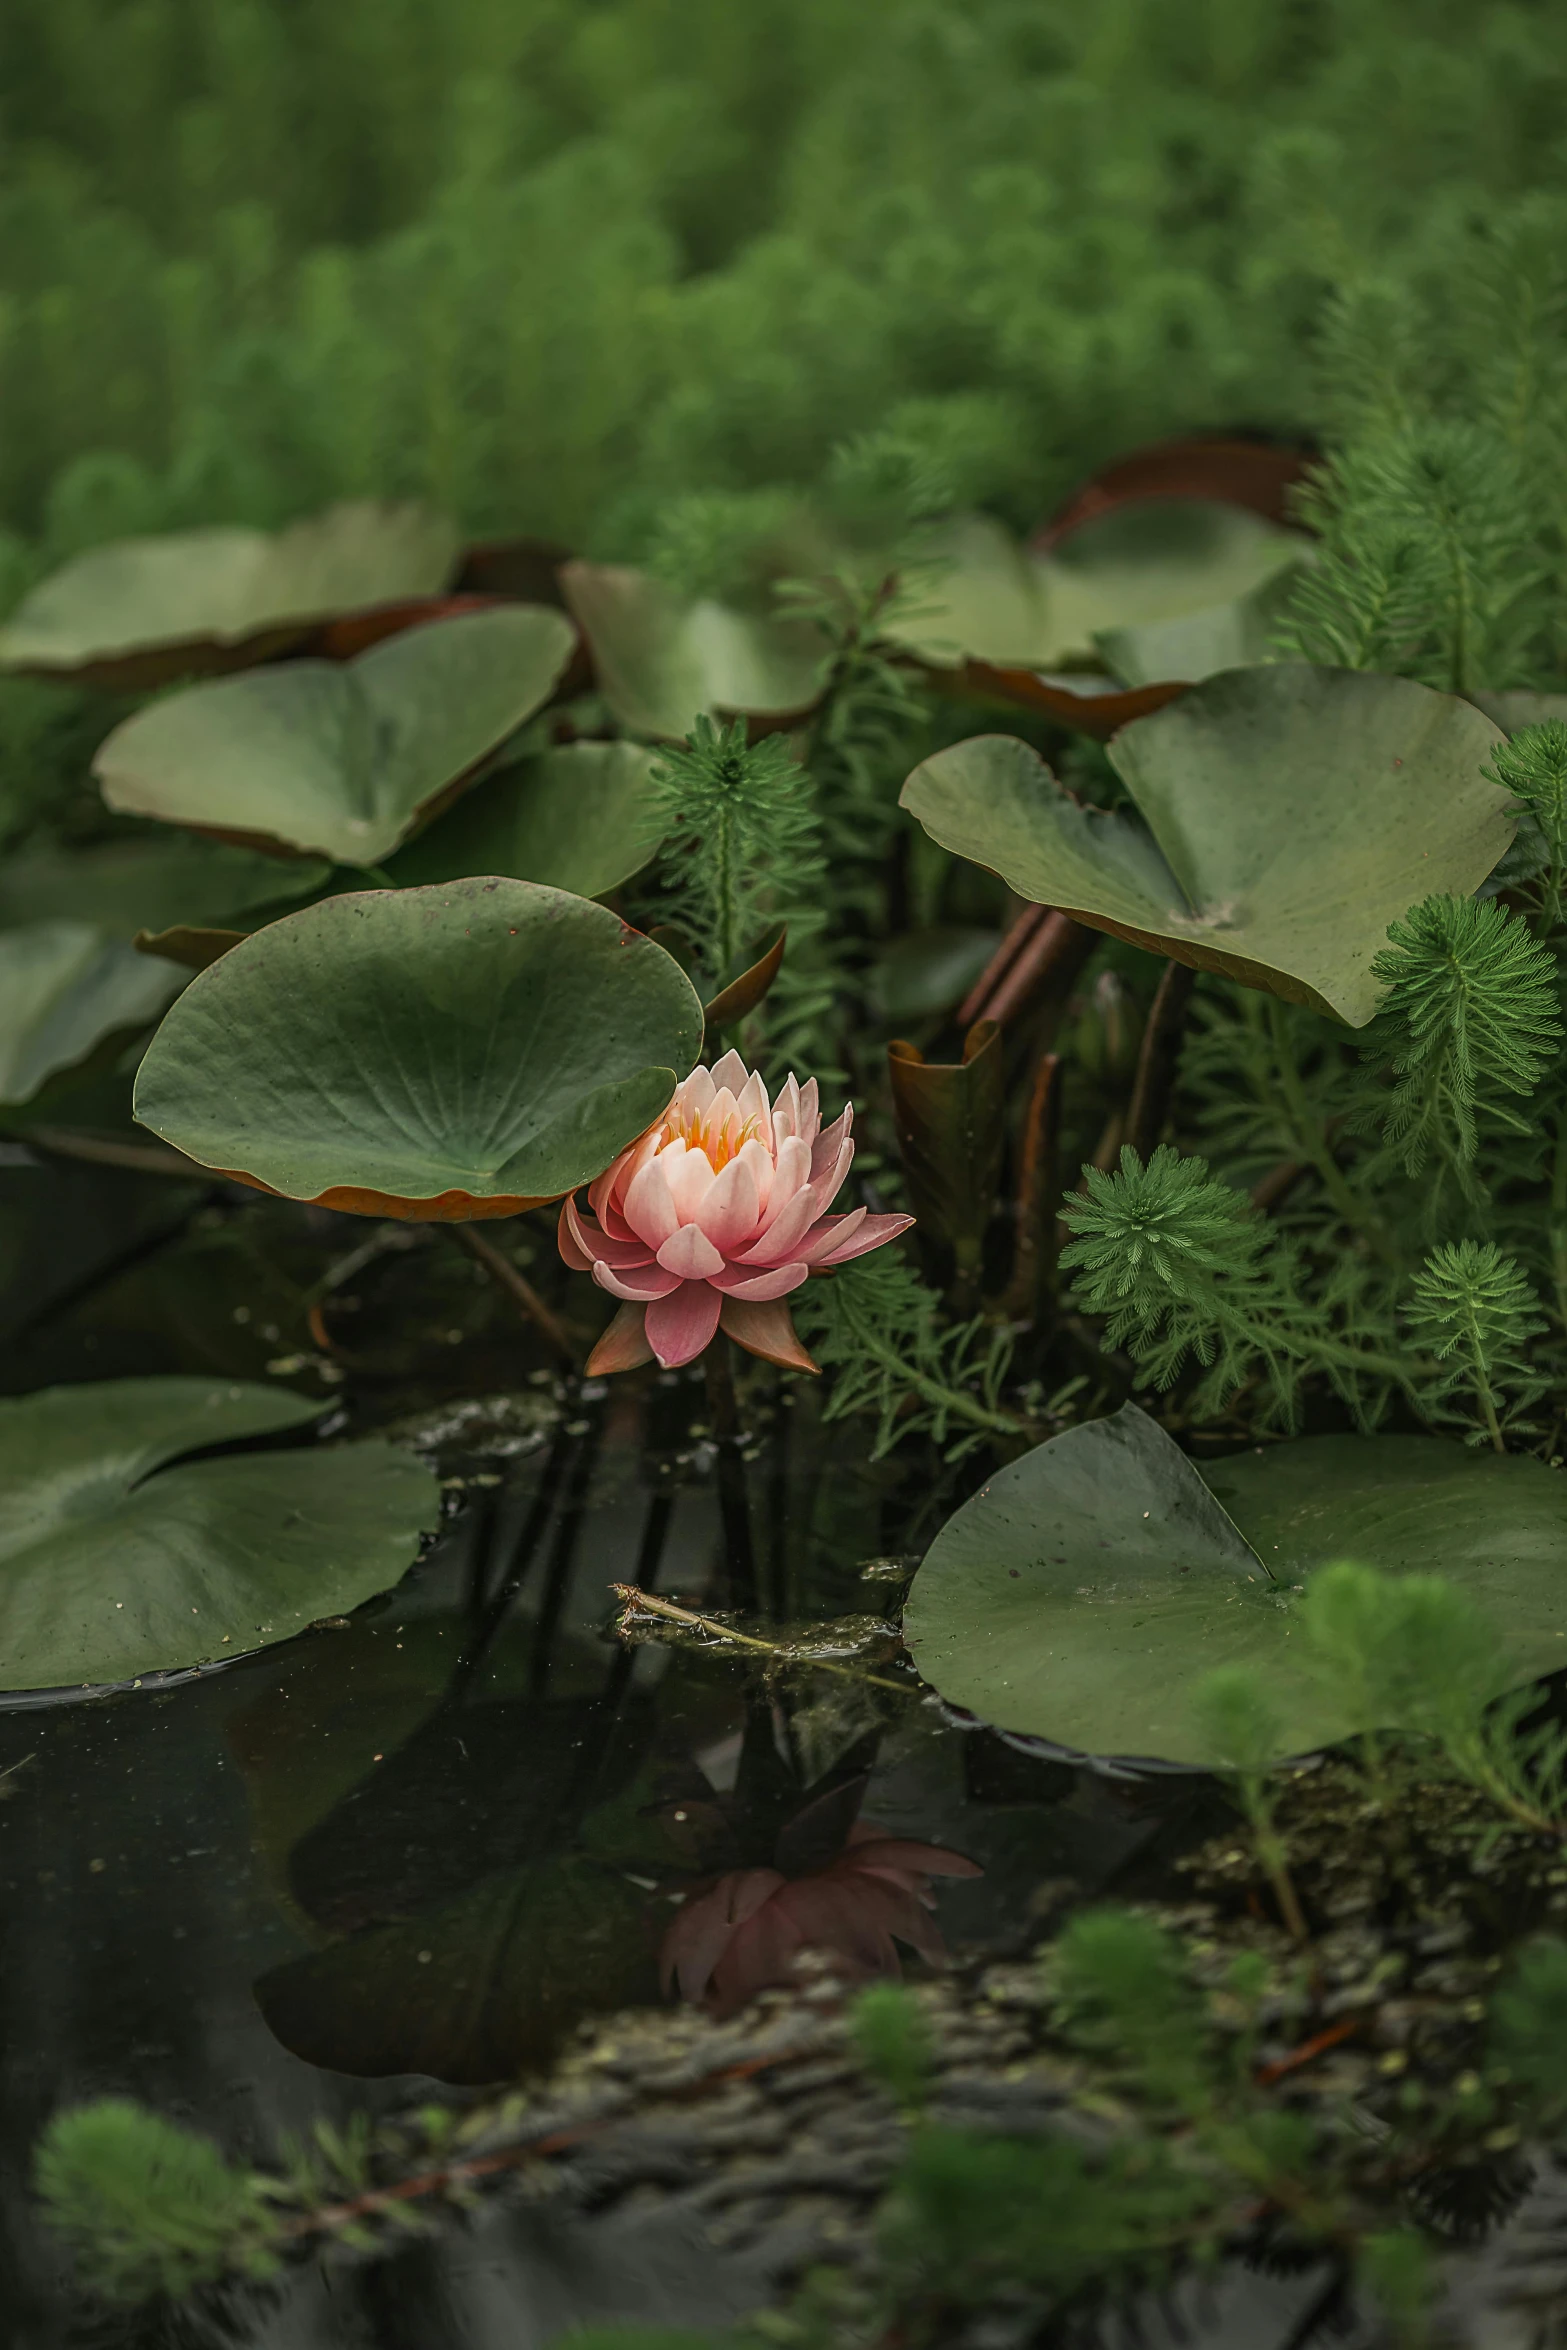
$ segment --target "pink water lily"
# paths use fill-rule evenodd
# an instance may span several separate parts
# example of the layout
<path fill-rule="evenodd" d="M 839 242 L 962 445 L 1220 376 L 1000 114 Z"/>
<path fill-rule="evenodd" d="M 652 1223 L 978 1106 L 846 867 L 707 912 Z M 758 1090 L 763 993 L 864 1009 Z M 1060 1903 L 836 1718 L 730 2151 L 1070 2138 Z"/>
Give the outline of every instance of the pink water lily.
<path fill-rule="evenodd" d="M 807 1947 L 827 1954 L 851 1983 L 900 1976 L 899 1942 L 934 1964 L 945 1960 L 947 1950 L 932 1911 L 931 1876 L 976 1877 L 983 1873 L 976 1863 L 945 1848 L 890 1836 L 860 1822 L 850 1829 L 848 1845 L 827 1867 L 792 1878 L 771 1867 L 730 1870 L 708 1888 L 688 1894 L 665 1936 L 659 1962 L 664 1988 L 723 2017 L 733 2013 L 763 1989 L 788 1981 L 796 1955 Z"/>
<path fill-rule="evenodd" d="M 662 1120 L 620 1155 L 588 1189 L 589 1217 L 569 1195 L 560 1211 L 559 1246 L 564 1260 L 623 1303 L 586 1366 L 591 1375 L 629 1369 L 655 1358 L 668 1369 L 701 1355 L 720 1328 L 748 1350 L 786 1368 L 816 1370 L 794 1329 L 785 1298 L 814 1274 L 884 1245 L 913 1223 L 907 1214 L 827 1213 L 853 1163 L 852 1107 L 822 1131 L 815 1079 L 801 1087 L 791 1073 L 770 1106 L 763 1081 L 731 1050 L 711 1068 L 698 1066 L 679 1086 Z"/>

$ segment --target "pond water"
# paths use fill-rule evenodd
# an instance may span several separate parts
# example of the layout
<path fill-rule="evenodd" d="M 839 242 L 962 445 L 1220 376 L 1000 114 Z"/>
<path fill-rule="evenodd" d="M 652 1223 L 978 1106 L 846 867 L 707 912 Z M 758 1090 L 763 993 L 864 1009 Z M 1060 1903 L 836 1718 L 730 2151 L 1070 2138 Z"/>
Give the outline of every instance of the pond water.
<path fill-rule="evenodd" d="M 922 1544 L 977 1476 L 920 1452 L 872 1465 L 858 1428 L 822 1429 L 810 1394 L 752 1401 L 741 1459 L 753 1556 L 726 1534 L 702 1375 L 563 1388 L 505 1298 L 450 1239 L 126 1177 L 0 1167 L 0 1221 L 12 1262 L 11 1387 L 171 1369 L 285 1380 L 347 1426 L 400 1433 L 439 1468 L 444 1527 L 397 1590 L 363 1611 L 229 1666 L 84 1701 L 22 1700 L 0 1712 L 0 1977 L 3 1984 L 5 2342 L 39 2350 L 74 2342 L 189 2341 L 188 2333 L 84 2316 L 56 2248 L 33 2224 L 25 2178 L 37 2131 L 63 2104 L 127 2093 L 261 2161 L 309 2123 L 466 2092 L 546 2060 L 582 2019 L 659 1995 L 655 1957 L 681 1882 L 727 1867 L 831 1858 L 854 1820 L 965 1856 L 984 1874 L 940 1880 L 937 1913 L 947 1944 L 1018 1948 L 1062 1902 L 1168 1887 L 1170 1859 L 1223 1816 L 1201 1781 L 1117 1782 L 1018 1753 L 987 1732 L 960 1730 L 903 1677 L 875 1621 L 896 1608 Z M 261 2346 L 384 2344 L 387 2350 L 523 2350 L 588 2317 L 715 2319 L 754 2297 L 745 2271 L 656 2220 L 570 2228 L 505 2208 L 378 2263 L 301 2270 L 280 2293 L 246 2299 L 222 2339 Z M 728 1654 L 613 1638 L 616 1582 L 792 1631 L 827 1620 L 837 1673 L 796 1662 L 774 1679 Z M 1189 2339 L 1283 2344 L 1307 2287 L 1295 2278 L 1185 2308 Z"/>

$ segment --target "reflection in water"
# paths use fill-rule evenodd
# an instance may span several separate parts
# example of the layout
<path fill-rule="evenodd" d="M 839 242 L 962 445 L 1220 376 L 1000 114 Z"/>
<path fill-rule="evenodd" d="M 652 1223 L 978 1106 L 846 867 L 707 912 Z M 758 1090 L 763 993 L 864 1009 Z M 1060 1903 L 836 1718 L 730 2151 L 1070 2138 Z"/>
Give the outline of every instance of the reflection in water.
<path fill-rule="evenodd" d="M 727 1871 L 708 1890 L 690 1893 L 664 1938 L 660 1962 L 662 1984 L 693 2004 L 704 2003 L 720 2018 L 732 2014 L 762 1990 L 789 1982 L 799 1953 L 808 1948 L 830 1958 L 846 1981 L 857 1983 L 900 1976 L 899 1942 L 936 1964 L 947 1957 L 929 1885 L 931 1876 L 972 1877 L 983 1873 L 974 1862 L 941 1847 L 883 1835 L 870 1825 L 854 1824 L 846 1848 L 826 1867 L 791 1879 L 773 1867 Z"/>

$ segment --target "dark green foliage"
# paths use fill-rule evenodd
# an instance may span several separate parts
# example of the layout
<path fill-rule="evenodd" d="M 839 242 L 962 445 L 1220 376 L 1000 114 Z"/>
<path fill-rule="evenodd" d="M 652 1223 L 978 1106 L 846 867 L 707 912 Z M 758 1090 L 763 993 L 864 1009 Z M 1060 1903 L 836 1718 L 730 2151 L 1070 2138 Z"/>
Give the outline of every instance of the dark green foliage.
<path fill-rule="evenodd" d="M 1371 968 L 1388 989 L 1367 1037 L 1366 1058 L 1391 1072 L 1394 1083 L 1376 1109 L 1385 1143 L 1406 1174 L 1417 1175 L 1435 1160 L 1427 1196 L 1437 1213 L 1444 1176 L 1452 1176 L 1472 1199 L 1480 1120 L 1527 1135 L 1528 1122 L 1497 1097 L 1532 1095 L 1560 1043 L 1559 982 L 1553 958 L 1522 920 L 1508 913 L 1496 900 L 1428 898 L 1388 930 L 1390 945 L 1378 953 Z"/>
<path fill-rule="evenodd" d="M 781 735 L 768 735 L 748 747 L 744 719 L 722 728 L 703 716 L 683 745 L 667 753 L 652 772 L 659 821 L 668 839 L 659 871 L 667 894 L 660 911 L 691 940 L 710 994 L 733 978 L 751 953 L 762 951 L 765 927 L 787 921 L 794 945 L 821 920 L 820 901 L 825 871 L 812 783 Z"/>
<path fill-rule="evenodd" d="M 1519 2084 L 1542 2122 L 1556 2130 L 1567 2112 L 1567 1943 L 1543 1936 L 1523 1948 L 1492 2002 L 1490 2036 L 1493 2054 Z"/>
<path fill-rule="evenodd" d="M 863 1992 L 854 2005 L 852 2026 L 857 2049 L 866 2067 L 905 2108 L 912 2110 L 923 2106 L 928 2092 L 932 2051 L 929 2031 L 915 1998 L 901 1986 L 882 1983 Z"/>
<path fill-rule="evenodd" d="M 836 1373 L 823 1416 L 831 1421 L 860 1410 L 875 1410 L 879 1424 L 871 1458 L 879 1458 L 902 1435 L 924 1431 L 956 1459 L 986 1439 L 1024 1434 L 1026 1422 L 999 1402 L 1012 1356 L 1013 1334 L 1006 1326 L 987 1326 L 982 1318 L 943 1329 L 939 1298 L 901 1257 L 887 1250 L 842 1268 L 802 1291 L 794 1308 L 797 1325 L 822 1366 Z"/>
<path fill-rule="evenodd" d="M 258 2180 L 230 2165 L 211 2142 L 125 2100 L 111 2099 L 65 2111 L 54 2119 L 36 2151 L 34 2182 L 53 2226 L 70 2245 L 82 2283 L 111 2301 L 134 2303 L 159 2294 L 178 2296 L 227 2273 L 266 2276 L 275 2264 L 276 2228 Z"/>
<path fill-rule="evenodd" d="M 1564 881 L 1567 877 L 1567 726 L 1557 719 L 1523 729 L 1498 749 L 1486 773 L 1513 794 L 1521 825 L 1510 859 L 1519 867 L 1519 880 L 1534 898 L 1534 917 L 1540 936 L 1549 940 L 1561 921 Z"/>
<path fill-rule="evenodd" d="M 1474 1438 L 1488 1435 L 1498 1451 L 1503 1449 L 1501 1427 L 1542 1391 L 1544 1382 L 1527 1361 L 1528 1341 L 1546 1328 L 1532 1288 L 1518 1263 L 1493 1244 L 1465 1240 L 1437 1248 L 1412 1284 L 1408 1314 L 1413 1337 L 1429 1346 L 1444 1370 L 1431 1393 L 1439 1398 L 1466 1387 L 1479 1408 L 1483 1425 Z"/>
<path fill-rule="evenodd" d="M 929 2127 L 917 2134 L 880 2218 L 881 2251 L 893 2297 L 915 2311 L 919 2342 L 940 2343 L 942 2312 L 980 2305 L 996 2288 L 1043 2292 L 1054 2303 L 1092 2283 L 1101 2290 L 1159 2274 L 1198 2237 L 1209 2191 L 1152 2139 L 1095 2159 L 1070 2141 L 1011 2142 Z"/>

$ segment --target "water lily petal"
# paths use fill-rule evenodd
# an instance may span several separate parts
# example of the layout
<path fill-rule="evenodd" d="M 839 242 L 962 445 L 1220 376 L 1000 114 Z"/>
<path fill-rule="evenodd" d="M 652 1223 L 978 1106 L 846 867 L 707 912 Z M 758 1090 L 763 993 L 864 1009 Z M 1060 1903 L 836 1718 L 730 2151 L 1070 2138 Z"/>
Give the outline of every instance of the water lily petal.
<path fill-rule="evenodd" d="M 852 1106 L 846 1106 L 835 1121 L 818 1135 L 812 1143 L 811 1175 L 813 1183 L 820 1179 L 837 1158 L 842 1146 L 852 1132 Z"/>
<path fill-rule="evenodd" d="M 658 1263 L 667 1271 L 686 1281 L 702 1281 L 724 1270 L 724 1256 L 696 1223 L 680 1225 L 658 1250 Z"/>
<path fill-rule="evenodd" d="M 684 1281 L 648 1307 L 647 1335 L 662 1368 L 677 1368 L 701 1355 L 716 1333 L 722 1300 L 717 1290 L 705 1281 Z"/>
<path fill-rule="evenodd" d="M 800 1244 L 796 1252 L 800 1259 L 810 1265 L 820 1264 L 833 1256 L 838 1248 L 851 1242 L 868 1219 L 868 1211 L 861 1207 L 843 1214 L 819 1217 L 807 1240 Z"/>
<path fill-rule="evenodd" d="M 593 1254 L 576 1240 L 572 1227 L 578 1220 L 569 1213 L 574 1204 L 569 1194 L 562 1205 L 557 1230 L 557 1242 L 560 1255 L 570 1269 L 577 1272 L 590 1272 L 594 1261 Z"/>
<path fill-rule="evenodd" d="M 738 1299 L 732 1295 L 724 1295 L 719 1325 L 730 1338 L 750 1352 L 783 1368 L 815 1373 L 820 1369 L 800 1342 L 787 1307 L 780 1301 L 760 1303 Z"/>
<path fill-rule="evenodd" d="M 672 1120 L 677 1116 L 681 1121 L 703 1115 L 711 1105 L 716 1088 L 712 1074 L 705 1065 L 698 1065 L 679 1086 L 670 1112 L 665 1115 Z"/>
<path fill-rule="evenodd" d="M 563 1208 L 563 1221 L 568 1228 L 575 1247 L 587 1255 L 590 1263 L 602 1260 L 618 1270 L 649 1264 L 654 1252 L 639 1238 L 624 1240 L 613 1236 L 581 1217 L 572 1195 L 568 1196 Z"/>
<path fill-rule="evenodd" d="M 819 1091 L 817 1080 L 813 1077 L 800 1089 L 798 1133 L 807 1144 L 814 1144 L 820 1124 Z"/>
<path fill-rule="evenodd" d="M 653 1359 L 653 1350 L 645 1335 L 645 1307 L 628 1303 L 622 1305 L 594 1347 L 586 1366 L 586 1376 L 597 1377 L 634 1369 Z"/>
<path fill-rule="evenodd" d="M 710 1277 L 715 1288 L 725 1295 L 744 1301 L 765 1302 L 781 1298 L 801 1286 L 807 1280 L 809 1267 L 797 1261 L 782 1266 L 751 1272 L 740 1266 L 731 1266 Z"/>
<path fill-rule="evenodd" d="M 770 1154 L 773 1141 L 772 1115 L 765 1087 L 759 1072 L 752 1072 L 737 1095 L 737 1106 L 743 1122 L 750 1124 L 754 1132 L 767 1146 Z"/>
<path fill-rule="evenodd" d="M 703 1202 L 716 1179 L 714 1169 L 705 1152 L 699 1149 L 684 1149 L 671 1167 L 667 1164 L 674 1156 L 674 1146 L 670 1145 L 661 1156 L 677 1215 L 681 1223 L 694 1223 Z"/>
<path fill-rule="evenodd" d="M 931 1876 L 970 1878 L 985 1874 L 979 1864 L 949 1849 L 910 1840 L 872 1834 L 854 1841 L 832 1865 L 835 1871 L 881 1875 L 905 1883 L 910 1891 L 919 1891 L 919 1880 Z"/>
<path fill-rule="evenodd" d="M 895 1214 L 869 1215 L 856 1211 L 841 1218 L 827 1218 L 817 1230 L 836 1234 L 830 1246 L 818 1252 L 815 1233 L 803 1254 L 816 1269 L 848 1262 L 889 1242 L 914 1225 L 913 1216 Z"/>
<path fill-rule="evenodd" d="M 719 1060 L 712 1065 L 711 1076 L 715 1089 L 727 1089 L 732 1095 L 745 1085 L 748 1074 L 744 1060 L 738 1052 L 732 1048 L 724 1053 Z"/>
<path fill-rule="evenodd" d="M 761 1204 L 753 1163 L 747 1155 L 750 1145 L 720 1171 L 698 1212 L 697 1223 L 709 1242 L 725 1258 L 732 1256 L 754 1239 L 759 1224 Z"/>
<path fill-rule="evenodd" d="M 736 1930 L 737 1920 L 732 1912 L 739 1878 L 767 1879 L 742 1913 L 746 1916 L 784 1880 L 776 1870 L 728 1872 L 706 1891 L 691 1894 L 681 1906 L 664 1937 L 660 1951 L 660 1977 L 665 1996 L 676 1983 L 682 1998 L 694 2004 L 703 1997 L 713 1970 Z"/>
<path fill-rule="evenodd" d="M 761 1217 L 766 1213 L 772 1197 L 775 1179 L 775 1160 L 771 1143 L 754 1134 L 744 1142 L 738 1155 L 750 1168 L 757 1186 L 759 1229 Z"/>
<path fill-rule="evenodd" d="M 593 1280 L 610 1295 L 630 1302 L 645 1303 L 664 1298 L 680 1286 L 679 1278 L 654 1264 L 620 1270 L 611 1268 L 600 1259 L 592 1265 Z"/>
<path fill-rule="evenodd" d="M 671 1144 L 650 1159 L 635 1174 L 624 1195 L 623 1213 L 630 1228 L 655 1253 L 680 1225 L 669 1183 L 670 1166 L 681 1163 L 673 1156 L 678 1150 L 683 1157 L 683 1145 Z"/>
<path fill-rule="evenodd" d="M 761 1235 L 750 1248 L 738 1253 L 737 1262 L 759 1266 L 768 1266 L 793 1260 L 799 1255 L 801 1243 L 820 1218 L 821 1210 L 809 1186 L 798 1190 L 775 1217 L 764 1221 Z M 805 1146 L 797 1143 L 793 1146 L 803 1160 Z"/>
<path fill-rule="evenodd" d="M 713 1973 L 707 2005 L 720 2020 L 740 2010 L 761 1990 L 790 1982 L 794 1961 L 801 1947 L 801 1936 L 775 1898 L 764 1903 L 752 1918 L 737 1930 Z"/>
<path fill-rule="evenodd" d="M 806 1189 L 809 1181 L 810 1159 L 809 1148 L 799 1137 L 786 1137 L 779 1147 L 776 1165 L 762 1220 L 762 1235 L 769 1231 L 792 1200 Z"/>
<path fill-rule="evenodd" d="M 773 1105 L 773 1121 L 775 1142 L 780 1145 L 788 1138 L 798 1137 L 800 1117 L 800 1089 L 795 1075 L 791 1072 L 776 1096 Z"/>

